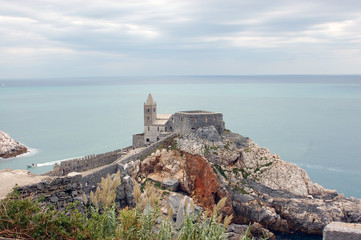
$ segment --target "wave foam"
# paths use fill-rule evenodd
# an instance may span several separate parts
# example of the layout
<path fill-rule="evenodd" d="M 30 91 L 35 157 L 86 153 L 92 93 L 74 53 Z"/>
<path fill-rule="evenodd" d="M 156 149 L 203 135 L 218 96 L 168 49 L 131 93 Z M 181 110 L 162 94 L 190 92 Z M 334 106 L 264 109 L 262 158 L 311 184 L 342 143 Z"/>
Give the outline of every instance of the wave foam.
<path fill-rule="evenodd" d="M 38 167 L 51 166 L 56 164 L 56 163 L 60 164 L 61 162 L 77 158 L 81 158 L 79 157 L 74 157 L 70 158 L 64 159 L 52 161 L 43 163 L 38 163 L 37 166 Z"/>

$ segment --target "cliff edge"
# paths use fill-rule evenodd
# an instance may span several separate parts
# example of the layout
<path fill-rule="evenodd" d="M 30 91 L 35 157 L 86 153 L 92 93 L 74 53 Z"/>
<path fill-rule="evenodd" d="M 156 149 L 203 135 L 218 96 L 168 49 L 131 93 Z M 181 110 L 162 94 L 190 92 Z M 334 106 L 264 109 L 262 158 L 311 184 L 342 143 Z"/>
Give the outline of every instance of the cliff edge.
<path fill-rule="evenodd" d="M 343 194 L 338 194 L 336 190 L 325 189 L 321 185 L 312 182 L 306 172 L 294 164 L 283 161 L 278 155 L 270 153 L 269 149 L 260 147 L 249 138 L 227 131 L 220 136 L 212 126 L 198 129 L 196 133 L 178 137 L 165 149 L 160 149 L 150 156 L 141 161 L 134 162 L 130 175 L 139 181 L 150 179 L 160 183 L 165 186 L 170 185 L 192 197 L 195 203 L 205 209 L 211 209 L 222 197 L 227 197 L 227 203 L 223 211 L 226 215 L 233 214 L 233 222 L 239 224 L 258 223 L 263 227 L 272 231 L 291 232 L 303 232 L 309 234 L 321 234 L 325 226 L 332 221 L 361 223 L 361 200 L 354 198 L 345 198 Z"/>
<path fill-rule="evenodd" d="M 6 133 L 2 131 L 0 131 L 0 158 L 8 158 L 15 157 L 21 154 L 28 152 L 28 149 L 24 146 L 17 142 L 13 139 Z"/>

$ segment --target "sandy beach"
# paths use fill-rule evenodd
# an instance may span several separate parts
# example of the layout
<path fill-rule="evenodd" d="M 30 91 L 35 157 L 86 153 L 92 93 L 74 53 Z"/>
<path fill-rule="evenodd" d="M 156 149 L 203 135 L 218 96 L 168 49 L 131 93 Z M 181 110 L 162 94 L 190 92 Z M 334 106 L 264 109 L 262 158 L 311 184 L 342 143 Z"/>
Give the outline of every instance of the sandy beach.
<path fill-rule="evenodd" d="M 6 197 L 7 194 L 11 192 L 12 188 L 16 186 L 16 184 L 19 186 L 29 185 L 32 184 L 37 183 L 46 178 L 48 177 L 44 176 L 41 176 L 34 174 L 27 170 L 17 170 L 7 169 L 3 169 L 1 170 L 0 171 L 0 200 Z"/>

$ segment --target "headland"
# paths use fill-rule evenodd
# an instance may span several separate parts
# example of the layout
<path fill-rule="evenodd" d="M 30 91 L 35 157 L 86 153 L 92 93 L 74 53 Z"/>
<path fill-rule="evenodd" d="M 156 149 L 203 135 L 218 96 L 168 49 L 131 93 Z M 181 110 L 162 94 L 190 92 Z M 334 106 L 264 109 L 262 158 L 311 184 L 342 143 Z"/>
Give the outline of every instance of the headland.
<path fill-rule="evenodd" d="M 46 175 L 46 179 L 30 185 L 22 186 L 18 189 L 24 196 L 45 196 L 44 202 L 55 205 L 57 209 L 62 210 L 70 203 L 76 201 L 84 202 L 84 197 L 89 198 L 90 192 L 95 191 L 100 180 L 108 175 L 114 176 L 119 170 L 122 184 L 117 188 L 116 203 L 118 207 L 135 206 L 133 189 L 135 182 L 142 184 L 148 181 L 158 184 L 164 193 L 163 202 L 171 206 L 175 215 L 175 222 L 180 221 L 177 217 L 182 202 L 188 201 L 194 203 L 197 209 L 210 210 L 223 198 L 227 196 L 227 202 L 221 211 L 226 215 L 233 214 L 233 223 L 229 227 L 229 233 L 235 237 L 240 234 L 243 224 L 253 223 L 254 228 L 280 232 L 294 233 L 298 232 L 321 235 L 326 225 L 332 222 L 361 223 L 361 199 L 346 198 L 335 190 L 330 190 L 312 182 L 305 171 L 293 164 L 284 161 L 277 155 L 272 153 L 266 148 L 260 147 L 249 138 L 232 132 L 225 128 L 222 114 L 205 111 L 185 111 L 161 115 L 156 113 L 156 104 L 150 94 L 144 105 L 144 133 L 133 135 L 133 146 L 106 153 L 62 162 Z M 165 215 L 168 210 L 164 207 Z"/>

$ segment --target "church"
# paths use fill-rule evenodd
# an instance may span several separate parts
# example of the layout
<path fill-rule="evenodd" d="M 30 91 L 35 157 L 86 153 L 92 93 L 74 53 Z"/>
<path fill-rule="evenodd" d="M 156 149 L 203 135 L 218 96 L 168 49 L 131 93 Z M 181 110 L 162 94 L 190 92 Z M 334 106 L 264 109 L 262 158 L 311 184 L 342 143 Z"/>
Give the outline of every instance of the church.
<path fill-rule="evenodd" d="M 219 134 L 222 134 L 224 130 L 223 114 L 218 112 L 212 112 L 199 110 L 187 111 L 180 111 L 173 114 L 157 114 L 157 105 L 150 93 L 149 94 L 147 100 L 144 104 L 144 132 L 140 134 L 133 134 L 133 147 L 143 147 L 155 142 L 173 133 L 177 133 L 183 135 L 196 132 L 198 128 L 205 126 L 214 126 L 217 130 Z"/>

